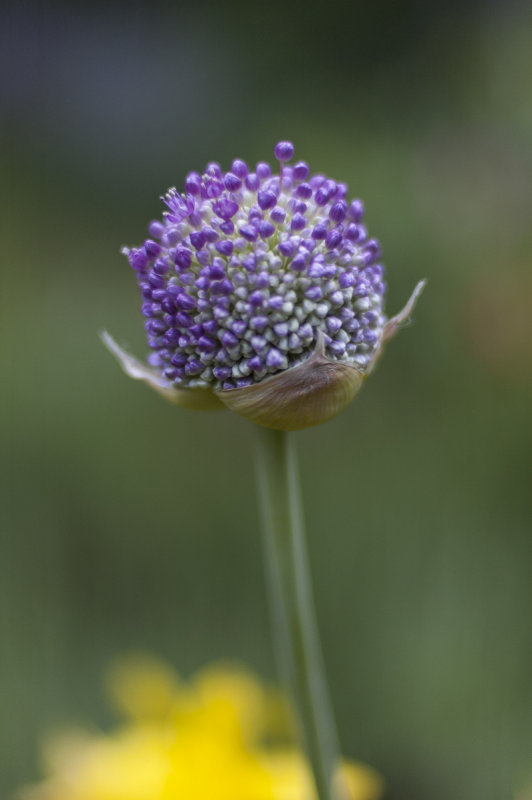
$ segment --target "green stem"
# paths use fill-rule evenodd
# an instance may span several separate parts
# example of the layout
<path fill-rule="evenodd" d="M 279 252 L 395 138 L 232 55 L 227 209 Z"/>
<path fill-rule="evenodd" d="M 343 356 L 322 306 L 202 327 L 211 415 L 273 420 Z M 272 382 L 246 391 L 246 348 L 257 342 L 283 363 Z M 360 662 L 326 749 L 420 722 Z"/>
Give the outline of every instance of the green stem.
<path fill-rule="evenodd" d="M 284 432 L 257 427 L 257 478 L 263 526 L 265 557 L 279 667 L 297 713 L 303 740 L 314 775 L 319 800 L 333 800 L 333 773 L 338 761 L 337 735 L 327 685 L 316 620 L 306 545 L 295 448 L 292 435 Z"/>

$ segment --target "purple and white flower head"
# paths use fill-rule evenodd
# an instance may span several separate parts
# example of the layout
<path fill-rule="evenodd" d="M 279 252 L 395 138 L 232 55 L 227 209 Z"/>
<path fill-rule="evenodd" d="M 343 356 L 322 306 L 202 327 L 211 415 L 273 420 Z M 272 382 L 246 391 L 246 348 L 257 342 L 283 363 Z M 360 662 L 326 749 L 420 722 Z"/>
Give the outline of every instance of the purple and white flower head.
<path fill-rule="evenodd" d="M 268 163 L 259 162 L 253 171 L 238 158 L 225 173 L 217 163 L 208 163 L 204 173 L 190 172 L 182 194 L 172 187 L 163 199 L 167 207 L 162 220 L 149 224 L 149 237 L 140 247 L 122 248 L 138 278 L 150 354 L 147 365 L 137 361 L 105 334 L 104 339 L 130 376 L 142 379 L 177 404 L 199 408 L 228 407 L 254 422 L 272 428 L 297 429 L 320 423 L 335 415 L 350 401 L 374 365 L 382 347 L 409 314 L 424 284 L 420 282 L 405 309 L 389 321 L 383 312 L 386 287 L 378 240 L 369 237 L 363 221 L 363 202 L 348 199 L 347 185 L 313 173 L 303 160 L 292 164 L 294 145 L 283 140 L 273 150 L 280 167 L 274 172 Z"/>

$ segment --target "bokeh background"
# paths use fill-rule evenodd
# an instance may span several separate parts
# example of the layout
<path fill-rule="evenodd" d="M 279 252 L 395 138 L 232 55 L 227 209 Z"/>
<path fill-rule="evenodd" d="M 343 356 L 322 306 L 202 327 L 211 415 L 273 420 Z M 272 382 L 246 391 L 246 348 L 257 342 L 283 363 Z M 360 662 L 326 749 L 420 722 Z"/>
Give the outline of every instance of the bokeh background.
<path fill-rule="evenodd" d="M 531 478 L 532 474 L 532 13 L 525 3 L 448 2 L 270 3 L 14 3 L 2 12 L 2 190 L 1 392 L 0 739 L 0 796 L 9 798 L 15 786 L 39 775 L 38 746 L 47 730 L 72 722 L 106 725 L 111 720 L 100 685 L 104 668 L 115 655 L 135 649 L 169 658 L 185 675 L 218 656 L 242 659 L 270 681 L 274 678 L 252 469 L 252 433 L 247 423 L 224 412 L 203 415 L 175 409 L 123 375 L 96 336 L 104 327 L 139 355 L 146 351 L 134 277 L 118 248 L 143 240 L 147 222 L 161 214 L 160 194 L 212 158 L 227 167 L 235 155 L 253 162 L 269 157 L 278 138 L 290 138 L 313 169 L 348 182 L 353 195 L 364 197 L 370 232 L 381 240 L 388 270 L 390 313 L 399 310 L 418 278 L 429 278 L 412 327 L 402 332 L 357 400 L 338 419 L 299 435 L 311 555 L 326 660 L 345 753 L 371 763 L 387 778 L 389 800 L 506 800 L 532 770 Z"/>

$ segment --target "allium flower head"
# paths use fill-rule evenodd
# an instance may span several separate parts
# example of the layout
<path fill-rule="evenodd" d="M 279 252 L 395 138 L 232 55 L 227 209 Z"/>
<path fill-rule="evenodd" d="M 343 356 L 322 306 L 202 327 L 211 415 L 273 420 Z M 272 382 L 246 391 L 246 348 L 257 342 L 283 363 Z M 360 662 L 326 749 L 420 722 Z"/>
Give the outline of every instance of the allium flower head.
<path fill-rule="evenodd" d="M 122 249 L 137 274 L 150 353 L 148 369 L 123 352 L 111 339 L 106 340 L 130 374 L 148 381 L 178 404 L 206 407 L 225 405 L 260 424 L 275 428 L 298 429 L 326 420 L 347 405 L 374 364 L 382 345 L 410 310 L 414 298 L 401 316 L 388 322 L 384 312 L 385 282 L 378 241 L 369 237 L 363 221 L 363 205 L 359 199 L 349 200 L 346 184 L 312 173 L 303 160 L 290 165 L 295 152 L 291 142 L 279 142 L 273 150 L 279 165 L 275 171 L 263 161 L 252 170 L 242 160 L 235 160 L 225 173 L 217 163 L 208 163 L 204 173 L 189 172 L 183 194 L 171 188 L 163 199 L 167 207 L 162 220 L 150 223 L 149 236 L 141 246 Z"/>

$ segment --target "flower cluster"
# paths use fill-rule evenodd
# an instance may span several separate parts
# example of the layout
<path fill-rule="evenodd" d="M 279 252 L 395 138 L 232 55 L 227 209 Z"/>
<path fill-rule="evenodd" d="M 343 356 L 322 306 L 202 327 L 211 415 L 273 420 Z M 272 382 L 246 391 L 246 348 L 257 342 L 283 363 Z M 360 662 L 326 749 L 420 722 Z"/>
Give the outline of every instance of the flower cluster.
<path fill-rule="evenodd" d="M 347 185 L 311 172 L 305 161 L 289 164 L 295 152 L 291 142 L 279 142 L 273 150 L 280 166 L 276 175 L 268 163 L 258 162 L 253 172 L 238 158 L 225 174 L 217 163 L 208 164 L 204 173 L 188 173 L 183 194 L 172 188 L 164 198 L 167 208 L 163 221 L 153 221 L 149 227 L 150 237 L 139 247 L 122 249 L 138 277 L 150 353 L 147 365 L 128 354 L 106 332 L 102 338 L 130 376 L 142 380 L 175 404 L 198 409 L 228 408 L 255 423 L 275 429 L 296 430 L 327 421 L 350 402 L 375 365 L 384 344 L 408 316 L 424 284 L 419 283 L 404 310 L 387 320 L 383 306 L 386 287 L 378 242 L 369 237 L 363 222 L 363 202 L 347 199 Z"/>
<path fill-rule="evenodd" d="M 76 732 L 52 743 L 47 752 L 48 778 L 40 784 L 21 790 L 20 800 L 295 800 L 314 800 L 315 794 L 308 764 L 286 737 L 287 714 L 279 696 L 267 691 L 246 670 L 231 668 L 209 668 L 199 673 L 191 683 L 182 683 L 168 666 L 152 659 L 142 659 L 120 665 L 111 674 L 110 686 L 116 704 L 128 719 L 109 735 Z M 336 776 L 347 800 L 377 800 L 381 795 L 381 780 L 370 768 L 346 762 Z M 266 746 L 262 741 L 265 737 L 277 739 L 278 744 Z"/>
<path fill-rule="evenodd" d="M 171 189 L 164 199 L 168 209 L 163 220 L 150 223 L 150 236 L 140 248 L 123 248 L 131 265 L 135 269 L 144 301 L 142 306 L 151 354 L 149 362 L 161 370 L 167 380 L 179 386 L 224 389 L 242 388 L 304 361 L 314 351 L 318 330 L 323 336 L 326 357 L 366 370 L 377 349 L 385 323 L 383 308 L 385 286 L 378 242 L 369 238 L 362 222 L 364 208 L 360 200 L 347 201 L 347 186 L 319 174 L 313 175 L 303 160 L 289 166 L 295 150 L 290 142 L 279 142 L 273 151 L 281 169 L 274 175 L 269 164 L 260 161 L 252 172 L 242 160 L 235 160 L 225 174 L 217 163 L 208 164 L 203 174 L 192 172 L 186 177 L 184 194 Z"/>

